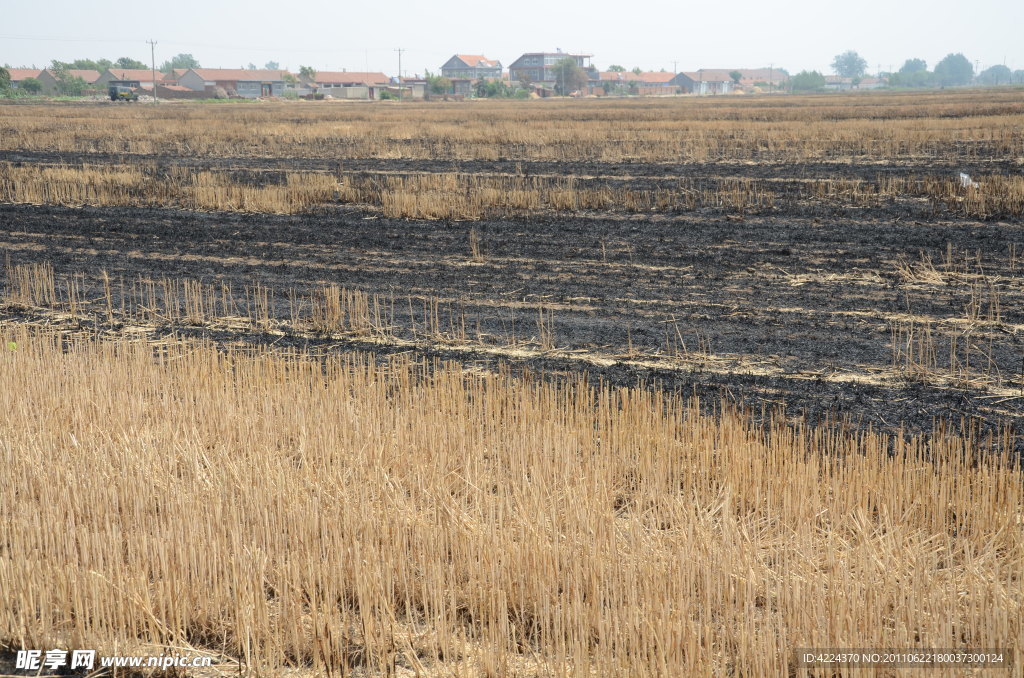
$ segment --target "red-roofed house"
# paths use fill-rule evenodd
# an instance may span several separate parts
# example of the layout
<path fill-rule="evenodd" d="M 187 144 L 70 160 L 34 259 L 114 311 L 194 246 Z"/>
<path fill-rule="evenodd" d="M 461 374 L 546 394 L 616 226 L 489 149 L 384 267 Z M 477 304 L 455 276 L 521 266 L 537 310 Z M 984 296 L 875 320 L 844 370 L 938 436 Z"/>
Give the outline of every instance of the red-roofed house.
<path fill-rule="evenodd" d="M 332 71 L 319 71 L 311 78 L 303 78 L 303 83 L 308 87 L 319 93 L 338 99 L 378 99 L 379 92 L 391 85 L 391 79 L 385 74 L 380 72 Z"/>
<path fill-rule="evenodd" d="M 825 78 L 826 83 L 825 90 L 836 90 L 841 91 L 857 89 L 877 89 L 887 86 L 887 80 L 866 76 L 858 79 L 834 75 L 826 75 Z"/>
<path fill-rule="evenodd" d="M 163 76 L 163 82 L 172 82 L 176 83 L 189 69 L 183 68 L 175 68 L 168 73 Z"/>
<path fill-rule="evenodd" d="M 788 76 L 784 70 L 777 68 L 760 68 L 758 69 L 734 69 L 741 73 L 740 86 L 748 89 L 758 85 L 758 83 L 768 84 L 773 90 L 782 90 L 788 80 Z"/>
<path fill-rule="evenodd" d="M 622 94 L 643 95 L 674 94 L 680 91 L 679 87 L 674 83 L 675 74 L 666 72 L 647 72 L 637 73 L 630 71 L 611 71 L 599 73 L 599 79 L 590 83 L 592 94 Z"/>
<path fill-rule="evenodd" d="M 42 85 L 42 93 L 52 95 L 62 93 L 61 82 L 51 69 L 44 69 L 37 78 Z M 67 71 L 68 76 L 80 78 L 91 88 L 99 77 L 99 72 L 94 70 L 85 70 L 71 69 Z"/>
<path fill-rule="evenodd" d="M 39 76 L 41 73 L 41 69 L 31 69 L 12 68 L 7 69 L 10 75 L 10 79 L 12 88 L 19 88 L 21 82 L 27 78 L 33 78 L 38 80 Z"/>
<path fill-rule="evenodd" d="M 105 88 L 111 84 L 136 88 L 141 87 L 147 89 L 152 89 L 154 78 L 154 72 L 150 69 L 132 69 L 110 68 L 103 72 L 96 81 L 96 86 Z M 158 83 L 163 83 L 163 73 L 156 71 L 155 76 Z"/>
<path fill-rule="evenodd" d="M 455 54 L 440 68 L 442 77 L 464 79 L 501 78 L 502 74 L 502 65 L 499 61 L 489 59 L 482 55 Z"/>
<path fill-rule="evenodd" d="M 679 73 L 673 82 L 686 92 L 697 94 L 719 94 L 731 92 L 739 88 L 749 91 L 759 83 L 769 84 L 769 89 L 781 90 L 789 78 L 782 69 L 766 68 L 760 69 L 701 69 L 697 71 Z M 741 76 L 738 85 L 732 76 L 733 72 L 738 72 Z"/>
<path fill-rule="evenodd" d="M 315 73 L 313 78 L 303 78 L 304 81 L 322 88 L 353 86 L 389 85 L 391 80 L 386 74 L 379 72 L 320 71 Z"/>
<path fill-rule="evenodd" d="M 193 68 L 188 70 L 178 78 L 177 84 L 195 91 L 204 91 L 212 95 L 220 87 L 230 96 L 238 96 L 246 98 L 253 98 L 283 95 L 286 87 L 286 77 L 291 78 L 287 71 L 281 70 L 251 69 L 221 69 Z"/>

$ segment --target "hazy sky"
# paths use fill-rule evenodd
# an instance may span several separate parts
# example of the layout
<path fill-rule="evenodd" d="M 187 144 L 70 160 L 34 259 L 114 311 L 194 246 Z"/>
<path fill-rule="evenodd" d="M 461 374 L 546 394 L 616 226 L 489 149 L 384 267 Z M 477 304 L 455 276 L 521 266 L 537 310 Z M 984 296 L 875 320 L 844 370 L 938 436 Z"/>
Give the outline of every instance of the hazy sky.
<path fill-rule="evenodd" d="M 603 70 L 612 63 L 649 70 L 756 67 L 774 64 L 790 70 L 817 69 L 828 74 L 833 56 L 849 48 L 857 51 L 869 62 L 869 70 L 897 68 L 909 57 L 924 58 L 930 68 L 949 52 L 961 52 L 982 68 L 1005 61 L 1013 69 L 1024 68 L 1024 0 L 863 0 L 839 3 L 830 0 L 681 2 L 637 0 L 631 2 L 524 0 L 489 2 L 372 0 L 364 2 L 313 0 L 227 2 L 216 0 L 182 0 L 156 3 L 107 0 L 0 0 L 0 64 L 44 67 L 53 59 L 132 57 L 150 63 L 149 38 L 156 39 L 156 64 L 180 52 L 192 53 L 203 66 L 232 68 L 275 61 L 292 70 L 307 64 L 319 70 L 372 70 L 395 74 L 399 66 L 396 48 L 403 47 L 402 70 L 407 75 L 437 70 L 453 53 L 481 53 L 508 65 L 523 52 L 564 50 L 593 53 L 593 63 Z"/>

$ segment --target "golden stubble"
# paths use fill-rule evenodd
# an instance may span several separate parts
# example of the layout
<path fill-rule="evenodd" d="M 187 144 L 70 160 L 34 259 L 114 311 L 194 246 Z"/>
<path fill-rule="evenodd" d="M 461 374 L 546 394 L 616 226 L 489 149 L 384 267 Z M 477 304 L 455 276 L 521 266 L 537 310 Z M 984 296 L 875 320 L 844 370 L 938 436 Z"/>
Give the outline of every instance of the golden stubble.
<path fill-rule="evenodd" d="M 2 331 L 0 410 L 0 577 L 0 642 L 18 647 L 195 648 L 261 674 L 289 667 L 345 673 L 435 675 L 787 675 L 794 647 L 1021 647 L 1024 555 L 1019 467 L 1010 462 L 1008 440 L 937 433 L 929 439 L 792 426 L 779 419 L 761 429 L 727 408 L 717 418 L 700 414 L 700 405 L 657 391 L 517 378 L 404 357 L 316 356 L 285 350 L 235 350 L 182 340 L 109 342 L 6 324 Z"/>

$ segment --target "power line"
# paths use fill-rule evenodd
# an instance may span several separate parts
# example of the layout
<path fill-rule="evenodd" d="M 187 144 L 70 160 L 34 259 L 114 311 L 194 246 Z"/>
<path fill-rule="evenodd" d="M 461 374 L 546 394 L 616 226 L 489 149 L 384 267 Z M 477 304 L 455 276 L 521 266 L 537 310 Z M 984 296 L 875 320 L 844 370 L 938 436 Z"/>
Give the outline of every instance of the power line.
<path fill-rule="evenodd" d="M 108 42 L 135 43 L 139 41 L 133 39 L 113 38 L 76 38 L 56 37 L 0 35 L 0 39 L 19 40 L 47 41 L 66 42 Z"/>
<path fill-rule="evenodd" d="M 402 72 L 401 65 L 402 53 L 407 50 L 401 48 L 396 48 L 395 50 L 398 54 L 398 76 L 399 98 L 400 102 L 403 98 L 402 81 Z"/>
<path fill-rule="evenodd" d="M 276 45 L 270 48 L 265 45 L 244 45 L 171 40 L 165 40 L 163 44 L 184 47 L 198 47 L 212 49 L 241 50 L 272 53 L 285 52 L 305 52 L 309 53 L 326 52 L 343 52 L 356 53 L 373 51 L 378 52 L 392 51 L 387 48 L 380 47 L 358 48 L 342 48 L 331 45 L 326 45 L 322 47 L 295 47 L 284 45 Z M 85 38 L 76 38 L 57 36 L 0 35 L 0 39 L 36 41 L 75 42 L 138 43 L 135 39 L 91 37 Z M 403 48 L 403 51 L 420 54 L 439 55 L 443 56 L 448 53 L 429 50 Z"/>
<path fill-rule="evenodd" d="M 158 102 L 157 97 L 157 87 L 155 73 L 155 49 L 156 41 L 151 39 L 147 41 L 151 47 L 151 64 L 152 70 L 151 74 L 152 80 L 152 91 L 155 106 Z"/>

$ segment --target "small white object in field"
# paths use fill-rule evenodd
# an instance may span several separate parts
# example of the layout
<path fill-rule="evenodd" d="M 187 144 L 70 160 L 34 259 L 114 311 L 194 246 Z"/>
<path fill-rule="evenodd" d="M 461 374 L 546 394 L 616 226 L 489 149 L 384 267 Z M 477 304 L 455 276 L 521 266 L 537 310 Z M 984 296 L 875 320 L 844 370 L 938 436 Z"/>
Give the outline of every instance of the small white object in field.
<path fill-rule="evenodd" d="M 963 172 L 960 172 L 959 175 L 961 186 L 964 188 L 978 188 L 979 184 L 973 181 L 969 175 Z"/>

